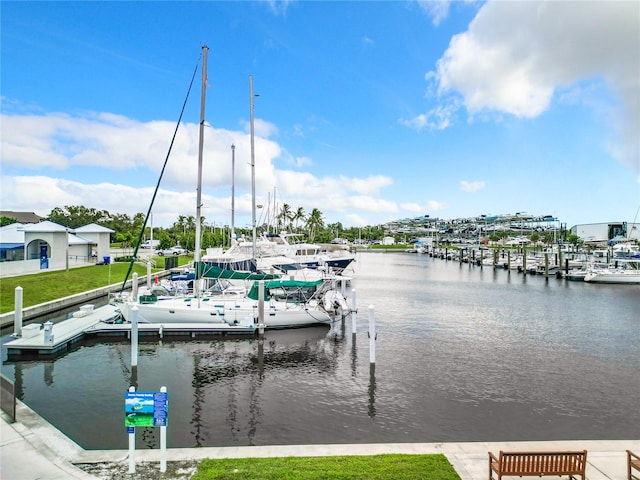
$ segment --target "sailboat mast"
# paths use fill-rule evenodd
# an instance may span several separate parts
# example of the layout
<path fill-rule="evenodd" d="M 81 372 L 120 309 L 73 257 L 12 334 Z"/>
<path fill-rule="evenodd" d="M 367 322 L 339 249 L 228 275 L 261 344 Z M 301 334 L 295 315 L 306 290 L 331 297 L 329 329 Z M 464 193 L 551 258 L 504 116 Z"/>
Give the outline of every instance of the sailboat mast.
<path fill-rule="evenodd" d="M 194 262 L 196 269 L 196 280 L 194 283 L 194 294 L 198 297 L 199 283 L 199 263 L 201 256 L 201 218 L 202 196 L 202 181 L 203 159 L 204 126 L 205 120 L 205 101 L 207 81 L 207 62 L 208 48 L 205 44 L 202 48 L 203 55 L 202 74 L 201 99 L 199 134 L 199 145 L 198 162 L 197 185 L 196 216 L 195 250 L 194 255 Z"/>
<path fill-rule="evenodd" d="M 231 240 L 230 244 L 233 246 L 235 239 L 235 219 L 234 221 L 235 215 L 235 145 L 233 144 L 231 145 L 232 155 L 232 174 L 231 207 Z"/>
<path fill-rule="evenodd" d="M 252 246 L 253 258 L 256 259 L 256 211 L 255 188 L 255 163 L 254 140 L 254 103 L 253 84 L 252 75 L 249 75 L 250 97 L 250 131 L 251 153 L 251 174 L 252 196 Z"/>

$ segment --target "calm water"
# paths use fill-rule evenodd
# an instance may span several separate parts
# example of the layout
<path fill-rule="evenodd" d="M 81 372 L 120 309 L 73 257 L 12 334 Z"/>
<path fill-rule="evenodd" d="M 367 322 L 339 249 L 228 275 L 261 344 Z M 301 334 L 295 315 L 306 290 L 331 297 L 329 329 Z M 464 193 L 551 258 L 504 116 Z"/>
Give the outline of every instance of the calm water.
<path fill-rule="evenodd" d="M 354 340 L 350 318 L 331 327 L 268 332 L 263 343 L 255 339 L 141 343 L 137 380 L 138 391 L 158 391 L 163 384 L 169 391 L 168 447 L 330 443 L 494 441 L 581 439 L 640 439 L 640 286 L 595 285 L 519 274 L 404 253 L 358 253 L 353 286 L 357 291 L 358 331 Z M 3 362 L 2 373 L 15 381 L 23 401 L 86 449 L 128 448 L 124 421 L 124 395 L 132 380 L 129 343 L 95 343 L 82 346 L 55 361 Z M 369 363 L 368 306 L 373 304 L 378 332 L 375 369 Z M 138 446 L 158 447 L 159 429 L 137 428 Z"/>

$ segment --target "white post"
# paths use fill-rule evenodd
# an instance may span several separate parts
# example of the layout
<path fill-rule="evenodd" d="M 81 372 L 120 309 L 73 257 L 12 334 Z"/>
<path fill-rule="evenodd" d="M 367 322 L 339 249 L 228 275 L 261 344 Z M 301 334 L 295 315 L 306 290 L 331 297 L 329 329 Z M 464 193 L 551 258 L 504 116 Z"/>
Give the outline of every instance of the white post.
<path fill-rule="evenodd" d="M 151 263 L 150 259 L 147 263 L 147 264 L 146 285 L 150 292 L 152 286 L 151 279 Z"/>
<path fill-rule="evenodd" d="M 346 299 L 346 280 L 345 278 L 341 278 L 341 294 L 344 299 Z"/>
<path fill-rule="evenodd" d="M 258 301 L 258 332 L 260 335 L 264 334 L 264 326 L 265 328 L 264 319 L 264 281 L 258 281 L 259 288 Z"/>
<path fill-rule="evenodd" d="M 22 336 L 23 314 L 23 289 L 20 285 L 15 288 L 14 299 L 14 303 L 15 307 L 14 312 L 14 336 Z"/>
<path fill-rule="evenodd" d="M 135 427 L 130 427 L 129 440 L 128 438 L 129 448 L 129 464 L 128 473 L 135 473 Z M 135 392 L 135 386 L 129 387 L 129 392 Z"/>
<path fill-rule="evenodd" d="M 138 361 L 138 308 L 134 306 L 131 312 L 131 367 L 137 367 Z"/>
<path fill-rule="evenodd" d="M 357 318 L 356 295 L 356 289 L 352 289 L 352 305 L 351 310 L 352 330 L 352 334 L 355 335 L 356 334 Z"/>
<path fill-rule="evenodd" d="M 160 472 L 166 472 L 167 468 L 166 440 L 166 425 L 160 427 L 160 445 L 161 453 L 160 468 Z M 167 389 L 166 386 L 161 386 L 160 392 L 166 393 Z"/>
<path fill-rule="evenodd" d="M 375 319 L 374 306 L 370 304 L 369 309 L 369 332 L 370 354 L 370 363 L 376 363 L 375 354 L 375 348 L 376 334 Z"/>
<path fill-rule="evenodd" d="M 138 275 L 135 271 L 132 275 L 132 291 L 131 295 L 132 297 L 132 301 L 136 301 L 138 297 Z"/>
<path fill-rule="evenodd" d="M 43 336 L 44 342 L 47 345 L 53 345 L 54 341 L 53 326 L 54 325 L 52 321 L 48 321 L 44 323 L 44 332 Z"/>

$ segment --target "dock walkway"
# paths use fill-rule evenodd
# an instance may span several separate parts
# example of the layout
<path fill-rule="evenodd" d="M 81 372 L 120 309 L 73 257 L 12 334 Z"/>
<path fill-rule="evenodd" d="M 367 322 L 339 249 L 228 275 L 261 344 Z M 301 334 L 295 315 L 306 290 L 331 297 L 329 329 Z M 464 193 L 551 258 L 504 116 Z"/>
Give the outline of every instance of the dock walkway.
<path fill-rule="evenodd" d="M 113 323 L 119 314 L 119 308 L 110 304 L 94 309 L 92 304 L 83 306 L 69 318 L 52 325 L 50 335 L 47 331 L 46 324 L 33 323 L 22 328 L 22 336 L 6 343 L 7 352 L 9 357 L 24 354 L 31 354 L 48 357 L 66 352 L 71 346 L 89 336 L 103 336 L 108 337 L 123 336 L 129 339 L 132 325 L 128 323 Z M 138 336 L 147 336 L 151 335 L 161 339 L 168 336 L 195 338 L 200 335 L 254 335 L 257 331 L 251 327 L 218 323 L 174 323 L 160 324 L 138 323 Z"/>
<path fill-rule="evenodd" d="M 118 314 L 118 309 L 113 305 L 107 305 L 94 309 L 93 305 L 89 304 L 82 307 L 69 318 L 52 325 L 50 335 L 46 327 L 50 322 L 43 324 L 35 323 L 22 327 L 22 336 L 5 344 L 9 355 L 28 351 L 42 355 L 53 355 L 61 350 L 65 350 L 72 344 L 83 339 L 86 331 L 98 324 L 113 320 Z"/>

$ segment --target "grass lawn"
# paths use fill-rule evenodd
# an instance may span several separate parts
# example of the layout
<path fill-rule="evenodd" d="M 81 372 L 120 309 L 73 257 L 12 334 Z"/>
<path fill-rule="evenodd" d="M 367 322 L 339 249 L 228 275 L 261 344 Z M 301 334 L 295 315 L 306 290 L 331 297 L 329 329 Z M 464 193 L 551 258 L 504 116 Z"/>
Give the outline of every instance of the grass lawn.
<path fill-rule="evenodd" d="M 417 480 L 421 479 L 438 480 L 460 480 L 459 476 L 443 454 L 410 455 L 406 454 L 385 454 L 370 456 L 303 457 L 222 459 L 210 459 L 202 461 L 192 480 L 329 480 Z"/>
<path fill-rule="evenodd" d="M 0 313 L 6 313 L 14 310 L 15 296 L 15 288 L 20 285 L 23 289 L 23 304 L 24 308 L 109 285 L 121 285 L 129 268 L 129 263 L 115 262 L 109 265 L 92 265 L 84 267 L 77 267 L 66 270 L 44 271 L 37 273 L 21 276 L 0 278 Z M 139 277 L 145 277 L 147 273 L 146 267 L 140 264 L 135 264 L 129 278 L 130 280 L 133 273 L 137 272 Z M 180 256 L 178 261 L 179 265 L 183 265 L 192 259 L 188 256 Z M 157 264 L 164 265 L 162 257 L 158 257 Z"/>

